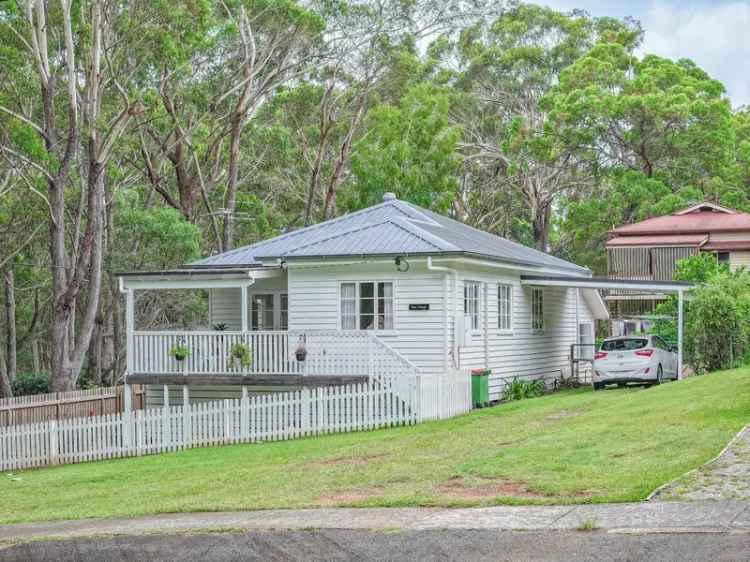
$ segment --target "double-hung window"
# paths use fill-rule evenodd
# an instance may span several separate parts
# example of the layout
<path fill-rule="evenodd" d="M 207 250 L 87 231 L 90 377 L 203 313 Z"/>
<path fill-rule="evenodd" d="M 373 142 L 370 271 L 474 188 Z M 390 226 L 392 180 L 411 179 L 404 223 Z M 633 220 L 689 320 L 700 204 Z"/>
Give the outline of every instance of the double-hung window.
<path fill-rule="evenodd" d="M 467 281 L 464 284 L 464 314 L 470 318 L 470 325 L 472 330 L 480 330 L 480 289 L 481 285 L 479 282 Z"/>
<path fill-rule="evenodd" d="M 504 331 L 512 331 L 512 286 L 507 284 L 498 284 L 497 288 L 498 292 L 498 329 Z"/>
<path fill-rule="evenodd" d="M 531 328 L 532 332 L 544 332 L 544 293 L 542 288 L 531 288 Z"/>
<path fill-rule="evenodd" d="M 392 330 L 394 325 L 393 318 L 393 284 L 389 282 L 348 282 L 340 284 L 340 322 L 342 330 Z"/>

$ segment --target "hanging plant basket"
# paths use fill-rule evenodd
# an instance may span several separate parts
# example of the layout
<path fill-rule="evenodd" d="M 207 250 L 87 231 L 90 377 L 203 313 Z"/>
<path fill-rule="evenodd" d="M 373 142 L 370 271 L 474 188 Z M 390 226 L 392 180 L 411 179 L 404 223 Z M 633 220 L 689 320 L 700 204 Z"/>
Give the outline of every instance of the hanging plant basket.
<path fill-rule="evenodd" d="M 237 369 L 238 367 L 242 369 L 247 369 L 251 367 L 253 358 L 252 351 L 248 346 L 242 343 L 236 343 L 231 346 L 229 354 L 229 364 L 232 369 Z"/>
<path fill-rule="evenodd" d="M 169 355 L 179 362 L 183 361 L 190 356 L 190 350 L 186 345 L 182 344 L 175 344 L 170 350 Z"/>

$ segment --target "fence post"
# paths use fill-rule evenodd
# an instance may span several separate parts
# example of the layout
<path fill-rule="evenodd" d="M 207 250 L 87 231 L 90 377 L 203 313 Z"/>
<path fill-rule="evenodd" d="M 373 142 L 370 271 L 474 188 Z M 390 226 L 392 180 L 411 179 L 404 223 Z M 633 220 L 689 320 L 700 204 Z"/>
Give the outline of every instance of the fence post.
<path fill-rule="evenodd" d="M 310 429 L 310 420 L 311 392 L 309 387 L 303 387 L 301 394 L 301 424 L 300 424 L 302 435 L 307 435 Z"/>
<path fill-rule="evenodd" d="M 230 405 L 230 400 L 226 398 L 223 402 L 223 414 L 224 436 L 224 441 L 228 443 L 232 440 L 231 430 L 231 426 Z"/>
<path fill-rule="evenodd" d="M 59 460 L 59 445 L 58 422 L 57 420 L 53 420 L 49 422 L 49 460 L 50 464 L 54 465 L 58 464 Z"/>
<path fill-rule="evenodd" d="M 368 355 L 369 361 L 368 372 L 368 376 L 372 381 L 374 374 L 374 340 L 372 335 L 370 333 L 368 340 Z"/>
<path fill-rule="evenodd" d="M 123 448 L 127 451 L 130 449 L 132 441 L 131 427 L 132 403 L 132 386 L 127 383 L 127 377 L 126 375 L 124 386 L 124 403 L 123 412 L 121 418 L 123 426 L 122 437 L 123 435 Z"/>
<path fill-rule="evenodd" d="M 162 421 L 162 447 L 165 448 L 171 443 L 171 431 L 169 415 L 169 389 L 167 385 L 163 385 L 163 392 L 164 396 L 163 400 Z"/>
<path fill-rule="evenodd" d="M 246 386 L 242 386 L 242 397 L 240 403 L 240 438 L 243 440 L 247 440 L 250 433 L 249 428 L 249 403 L 248 390 Z"/>
<path fill-rule="evenodd" d="M 188 448 L 191 444 L 192 439 L 191 430 L 191 411 L 189 399 L 189 389 L 188 385 L 183 385 L 182 389 L 183 391 L 183 448 Z"/>

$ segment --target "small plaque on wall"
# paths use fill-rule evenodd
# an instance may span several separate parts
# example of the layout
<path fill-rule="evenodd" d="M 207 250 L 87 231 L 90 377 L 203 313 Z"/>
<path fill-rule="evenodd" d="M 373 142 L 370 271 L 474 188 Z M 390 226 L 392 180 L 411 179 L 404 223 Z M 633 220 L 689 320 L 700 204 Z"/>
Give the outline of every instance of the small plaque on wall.
<path fill-rule="evenodd" d="M 409 310 L 412 311 L 427 311 L 431 308 L 429 304 L 409 304 Z"/>

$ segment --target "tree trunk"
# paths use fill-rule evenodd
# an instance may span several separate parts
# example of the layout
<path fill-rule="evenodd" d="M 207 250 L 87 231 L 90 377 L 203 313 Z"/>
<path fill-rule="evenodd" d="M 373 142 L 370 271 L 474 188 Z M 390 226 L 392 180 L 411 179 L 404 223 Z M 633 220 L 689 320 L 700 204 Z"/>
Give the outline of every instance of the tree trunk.
<path fill-rule="evenodd" d="M 17 375 L 17 343 L 16 320 L 16 310 L 14 280 L 14 274 L 13 269 L 9 268 L 4 271 L 5 316 L 6 326 L 6 374 L 11 384 L 15 379 Z"/>
<path fill-rule="evenodd" d="M 324 210 L 324 218 L 327 220 L 333 217 L 336 213 L 336 205 L 337 189 L 343 178 L 343 173 L 348 162 L 351 151 L 354 136 L 357 130 L 363 114 L 366 101 L 366 96 L 364 93 L 360 98 L 353 116 L 350 122 L 348 131 L 340 147 L 338 157 L 335 163 L 326 194 Z"/>
<path fill-rule="evenodd" d="M 7 371 L 4 354 L 0 351 L 0 394 L 4 398 L 9 398 L 13 397 L 13 392 L 11 383 L 7 375 Z"/>
<path fill-rule="evenodd" d="M 532 226 L 536 249 L 545 252 L 549 252 L 549 233 L 551 214 L 551 208 L 549 204 L 545 203 L 541 203 L 532 209 Z"/>
<path fill-rule="evenodd" d="M 231 128 L 229 159 L 227 189 L 225 203 L 222 244 L 224 253 L 234 248 L 234 227 L 238 174 L 240 154 L 240 145 L 242 129 L 242 121 L 245 116 L 237 116 L 234 121 Z"/>

